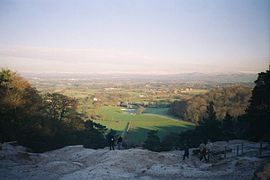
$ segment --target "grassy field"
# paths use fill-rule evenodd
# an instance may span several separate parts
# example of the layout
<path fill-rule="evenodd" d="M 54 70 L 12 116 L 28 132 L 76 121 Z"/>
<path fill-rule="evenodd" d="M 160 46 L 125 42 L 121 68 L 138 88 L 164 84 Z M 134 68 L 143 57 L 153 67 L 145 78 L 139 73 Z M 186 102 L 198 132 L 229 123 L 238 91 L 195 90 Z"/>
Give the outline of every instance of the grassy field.
<path fill-rule="evenodd" d="M 194 89 L 185 93 L 186 94 L 193 95 L 197 95 L 204 94 L 208 92 L 209 92 L 209 90 L 201 89 Z"/>
<path fill-rule="evenodd" d="M 176 132 L 178 133 L 184 130 L 188 129 L 193 128 L 193 124 L 168 117 L 166 117 L 167 114 L 163 108 L 162 109 L 163 111 L 154 108 L 146 109 L 146 113 L 140 114 L 134 114 L 122 113 L 121 108 L 117 107 L 108 106 L 104 106 L 99 109 L 98 114 L 102 115 L 103 119 L 101 120 L 95 120 L 95 121 L 119 132 L 120 133 L 123 131 L 127 123 L 130 122 L 131 124 L 130 130 L 127 136 L 128 141 L 135 144 L 141 144 L 145 140 L 147 132 L 150 130 L 158 130 L 158 133 L 161 138 L 170 132 Z"/>
<path fill-rule="evenodd" d="M 169 114 L 168 110 L 169 112 L 169 108 L 145 108 L 144 113 L 145 114 L 150 114 L 163 116 L 168 118 L 176 120 L 181 120 L 175 116 L 174 116 L 170 114 Z"/>

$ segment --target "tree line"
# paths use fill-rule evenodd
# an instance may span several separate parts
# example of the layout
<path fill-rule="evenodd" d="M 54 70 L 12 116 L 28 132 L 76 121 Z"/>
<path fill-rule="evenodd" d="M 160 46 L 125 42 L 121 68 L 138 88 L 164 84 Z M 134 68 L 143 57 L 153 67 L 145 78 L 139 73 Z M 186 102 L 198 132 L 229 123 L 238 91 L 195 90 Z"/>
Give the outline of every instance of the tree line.
<path fill-rule="evenodd" d="M 58 93 L 47 93 L 42 95 L 25 80 L 16 73 L 8 69 L 2 69 L 0 72 L 0 138 L 1 142 L 16 141 L 20 144 L 30 148 L 36 152 L 41 152 L 59 148 L 68 145 L 82 144 L 86 147 L 93 148 L 100 148 L 105 146 L 107 141 L 105 135 L 107 128 L 90 120 L 84 120 L 83 115 L 77 112 L 78 101 L 76 99 L 68 97 Z"/>
<path fill-rule="evenodd" d="M 208 140 L 214 141 L 223 140 L 238 139 L 238 138 L 256 141 L 270 141 L 270 68 L 265 72 L 259 73 L 250 97 L 248 101 L 246 101 L 246 97 L 238 93 L 238 95 L 228 96 L 229 97 L 238 97 L 238 100 L 243 100 L 249 104 L 247 106 L 242 113 L 236 117 L 234 117 L 227 111 L 224 118 L 219 119 L 215 102 L 218 104 L 218 102 L 209 100 L 208 104 L 207 104 L 204 116 L 198 119 L 196 127 L 192 130 L 185 131 L 179 134 L 175 133 L 168 134 L 162 141 L 157 135 L 157 131 L 150 131 L 144 144 L 144 148 L 154 151 L 163 151 L 170 150 L 174 148 L 178 148 L 182 149 L 186 146 L 193 147 L 198 147 L 199 144 Z M 236 90 L 234 86 L 229 92 L 232 90 Z M 245 93 L 248 91 L 243 89 Z"/>
<path fill-rule="evenodd" d="M 184 120 L 193 122 L 197 123 L 204 118 L 207 114 L 207 107 L 210 102 L 213 102 L 217 118 L 220 120 L 224 119 L 227 114 L 233 117 L 237 117 L 245 113 L 245 111 L 249 103 L 249 100 L 251 96 L 251 89 L 250 87 L 238 85 L 239 86 L 226 87 L 219 89 L 213 90 L 208 93 L 200 95 L 197 95 L 190 99 L 186 100 L 178 101 L 174 101 L 171 105 L 169 110 L 171 114 L 175 115 Z"/>

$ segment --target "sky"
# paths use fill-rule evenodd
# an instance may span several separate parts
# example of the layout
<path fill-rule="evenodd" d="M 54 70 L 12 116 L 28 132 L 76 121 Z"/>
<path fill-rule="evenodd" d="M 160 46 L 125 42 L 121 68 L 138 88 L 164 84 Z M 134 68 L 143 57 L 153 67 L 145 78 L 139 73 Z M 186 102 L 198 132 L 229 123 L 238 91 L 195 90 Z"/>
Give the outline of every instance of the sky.
<path fill-rule="evenodd" d="M 126 0 L 0 0 L 0 67 L 9 68 L 19 72 L 25 72 L 38 73 L 42 72 L 51 73 L 63 72 L 72 73 L 122 73 L 155 74 L 174 74 L 191 72 L 212 73 L 224 73 L 247 72 L 256 73 L 267 69 L 270 61 L 270 0 L 264 0 Z"/>

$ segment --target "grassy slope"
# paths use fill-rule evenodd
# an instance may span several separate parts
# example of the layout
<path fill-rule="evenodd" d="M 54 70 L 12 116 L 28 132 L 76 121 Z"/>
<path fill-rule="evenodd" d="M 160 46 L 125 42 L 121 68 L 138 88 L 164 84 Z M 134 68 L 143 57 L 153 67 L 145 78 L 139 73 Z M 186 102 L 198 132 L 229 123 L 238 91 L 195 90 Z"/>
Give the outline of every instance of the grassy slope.
<path fill-rule="evenodd" d="M 126 114 L 122 113 L 121 108 L 117 107 L 105 106 L 100 109 L 98 113 L 103 116 L 103 120 L 94 120 L 101 124 L 105 125 L 109 128 L 122 132 L 126 126 L 127 122 L 131 122 L 131 129 L 127 136 L 129 141 L 138 144 L 144 141 L 146 134 L 148 130 L 155 130 L 153 129 L 159 130 L 159 134 L 161 138 L 165 135 L 170 132 L 179 132 L 193 127 L 194 124 L 170 118 L 163 115 L 153 114 L 144 114 L 136 115 Z M 154 113 L 153 111 L 150 113 Z"/>
<path fill-rule="evenodd" d="M 164 116 L 168 118 L 176 120 L 180 120 L 179 118 L 170 114 L 169 114 L 168 110 L 169 112 L 169 108 L 145 108 L 144 113 L 144 114 L 148 114 L 159 115 Z"/>

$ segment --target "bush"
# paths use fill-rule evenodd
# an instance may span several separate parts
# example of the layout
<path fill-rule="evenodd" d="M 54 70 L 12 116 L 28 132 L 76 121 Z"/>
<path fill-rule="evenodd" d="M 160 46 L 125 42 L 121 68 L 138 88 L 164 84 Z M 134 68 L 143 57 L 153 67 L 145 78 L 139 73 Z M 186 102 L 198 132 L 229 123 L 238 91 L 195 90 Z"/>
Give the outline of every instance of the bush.
<path fill-rule="evenodd" d="M 153 151 L 160 152 L 161 150 L 161 145 L 159 136 L 157 134 L 158 131 L 156 130 L 152 130 L 148 132 L 146 141 L 144 142 L 143 147 L 143 148 Z"/>
<path fill-rule="evenodd" d="M 171 133 L 169 134 L 166 136 L 165 136 L 160 145 L 161 147 L 161 151 L 169 151 L 173 149 L 178 147 L 179 145 L 179 134 L 175 133 Z"/>

